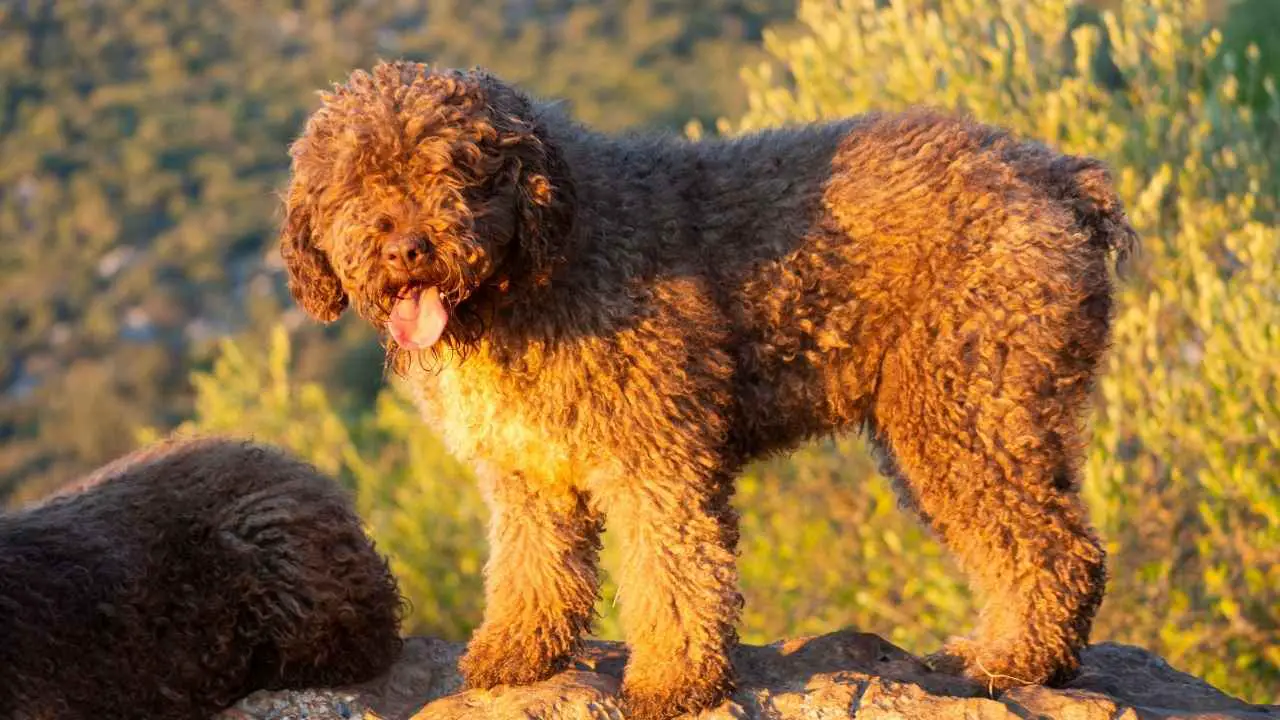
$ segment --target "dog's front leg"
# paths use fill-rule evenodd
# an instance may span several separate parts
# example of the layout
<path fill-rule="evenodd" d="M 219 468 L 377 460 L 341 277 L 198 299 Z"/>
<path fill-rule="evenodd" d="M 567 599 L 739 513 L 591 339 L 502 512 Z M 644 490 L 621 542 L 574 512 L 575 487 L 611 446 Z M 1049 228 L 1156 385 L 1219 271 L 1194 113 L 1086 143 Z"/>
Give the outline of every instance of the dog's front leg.
<path fill-rule="evenodd" d="M 737 536 L 737 519 L 728 501 L 730 485 L 704 476 L 705 466 L 686 472 L 655 473 L 625 481 L 609 496 L 605 507 L 611 529 L 620 534 L 624 555 L 619 575 L 621 618 L 631 652 L 622 689 L 629 717 L 639 720 L 663 719 L 716 706 L 733 690 L 733 673 L 728 654 L 736 641 L 736 624 L 743 606 L 737 586 L 734 547 Z"/>
<path fill-rule="evenodd" d="M 486 569 L 484 622 L 473 635 L 460 667 L 468 688 L 487 688 L 502 684 L 526 684 L 543 680 L 566 668 L 579 641 L 589 627 L 598 590 L 599 517 L 588 507 L 587 498 L 573 489 L 551 483 L 534 483 L 517 472 L 484 483 L 486 498 L 490 506 L 490 556 Z"/>

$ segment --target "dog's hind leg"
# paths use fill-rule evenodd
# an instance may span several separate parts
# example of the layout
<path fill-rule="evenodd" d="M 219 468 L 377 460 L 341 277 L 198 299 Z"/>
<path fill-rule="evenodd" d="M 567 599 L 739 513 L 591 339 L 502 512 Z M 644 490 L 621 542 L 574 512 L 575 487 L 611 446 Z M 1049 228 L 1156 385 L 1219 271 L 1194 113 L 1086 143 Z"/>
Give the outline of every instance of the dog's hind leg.
<path fill-rule="evenodd" d="M 1040 317 L 1004 309 L 1020 307 L 1015 292 L 1006 295 L 1006 306 L 994 299 L 963 321 L 941 313 L 915 327 L 886 359 L 875 409 L 876 437 L 890 454 L 908 498 L 958 560 L 983 603 L 979 625 L 970 639 L 952 640 L 936 659 L 941 666 L 963 671 L 995 692 L 1015 685 L 1063 681 L 1073 674 L 1103 595 L 1106 575 L 1104 549 L 1091 529 L 1077 489 L 1078 462 L 1083 453 L 1082 414 L 1106 331 L 1106 296 L 1068 289 L 1062 302 L 1042 309 Z M 1040 292 L 1035 283 L 1026 282 L 1026 292 Z"/>
<path fill-rule="evenodd" d="M 468 688 L 487 688 L 502 684 L 526 684 L 543 680 L 566 668 L 583 635 L 590 627 L 598 590 L 599 517 L 590 509 L 586 496 L 566 487 L 534 485 L 517 475 L 486 484 L 486 495 L 490 505 L 490 557 L 486 570 L 484 621 L 473 635 L 460 666 Z"/>

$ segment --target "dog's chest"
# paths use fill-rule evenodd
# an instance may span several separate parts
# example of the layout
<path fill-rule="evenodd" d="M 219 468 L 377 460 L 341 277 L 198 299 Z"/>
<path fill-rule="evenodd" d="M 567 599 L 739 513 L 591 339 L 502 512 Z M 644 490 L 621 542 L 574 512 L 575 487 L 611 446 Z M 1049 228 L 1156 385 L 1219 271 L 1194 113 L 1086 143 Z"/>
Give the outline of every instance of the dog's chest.
<path fill-rule="evenodd" d="M 562 408 L 550 407 L 539 401 L 537 383 L 516 381 L 482 358 L 470 358 L 460 366 L 447 367 L 437 374 L 423 373 L 410 378 L 411 394 L 425 421 L 440 437 L 452 454 L 482 475 L 519 472 L 532 482 L 565 482 L 584 475 L 573 434 L 565 425 Z"/>

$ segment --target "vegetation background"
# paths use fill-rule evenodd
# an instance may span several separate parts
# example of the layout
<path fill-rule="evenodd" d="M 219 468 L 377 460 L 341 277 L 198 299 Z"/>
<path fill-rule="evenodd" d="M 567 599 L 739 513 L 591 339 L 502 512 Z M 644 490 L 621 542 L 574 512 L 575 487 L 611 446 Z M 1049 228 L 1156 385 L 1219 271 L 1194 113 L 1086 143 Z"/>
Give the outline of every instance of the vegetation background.
<path fill-rule="evenodd" d="M 233 432 L 287 445 L 351 485 L 372 532 L 392 560 L 413 605 L 408 631 L 462 639 L 479 618 L 485 511 L 470 481 L 383 378 L 377 339 L 357 321 L 316 328 L 288 304 L 273 243 L 288 143 L 316 102 L 314 91 L 378 57 L 408 57 L 452 65 L 482 64 L 542 94 L 566 98 L 579 118 L 603 127 L 730 135 L 772 125 L 924 103 L 951 108 L 1108 162 L 1146 245 L 1124 286 L 1113 352 L 1098 390 L 1085 492 L 1112 553 L 1112 582 L 1094 638 L 1135 643 L 1253 702 L 1280 702 L 1280 106 L 1280 1 L 1101 0 L 1077 6 L 1055 0 L 578 0 L 9 0 L 0 9 L 0 505 L 31 502 L 84 470 L 171 429 Z M 739 485 L 746 640 L 756 642 L 853 625 L 923 653 L 974 622 L 971 596 L 932 538 L 901 510 L 856 438 L 845 437 L 754 466 Z M 598 632 L 617 637 L 612 586 L 606 583 Z"/>

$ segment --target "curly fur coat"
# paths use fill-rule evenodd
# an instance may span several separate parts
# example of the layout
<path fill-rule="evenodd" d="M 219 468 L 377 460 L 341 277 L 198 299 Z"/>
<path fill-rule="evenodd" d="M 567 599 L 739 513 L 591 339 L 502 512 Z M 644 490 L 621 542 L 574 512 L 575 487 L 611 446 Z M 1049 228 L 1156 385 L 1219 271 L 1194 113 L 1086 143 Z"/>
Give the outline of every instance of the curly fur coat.
<path fill-rule="evenodd" d="M 428 424 L 475 470 L 493 513 L 484 618 L 462 666 L 471 687 L 537 681 L 565 667 L 593 616 L 599 536 L 606 521 L 624 545 L 619 597 L 631 653 L 623 691 L 633 717 L 660 718 L 717 704 L 733 686 L 727 650 L 735 640 L 741 602 L 734 565 L 737 519 L 730 502 L 734 477 L 746 462 L 826 434 L 862 430 L 876 444 L 904 497 L 949 548 L 985 602 L 976 632 L 948 643 L 934 661 L 998 689 L 1072 675 L 1105 587 L 1104 553 L 1077 493 L 1086 401 L 1108 340 L 1113 294 L 1110 262 L 1137 242 L 1103 166 L 971 121 L 929 112 L 878 114 L 699 143 L 660 135 L 607 136 L 588 130 L 488 73 L 437 70 L 412 63 L 387 63 L 328 92 L 295 145 L 281 244 L 294 296 L 314 317 L 332 322 L 350 305 L 385 333 L 390 362 L 405 378 Z"/>
<path fill-rule="evenodd" d="M 13 720 L 204 719 L 255 689 L 327 685 L 363 681 L 387 668 L 398 654 L 401 600 L 393 577 L 365 534 L 342 489 L 308 465 L 272 448 L 238 442 L 209 439 L 156 446 L 112 463 L 81 483 L 77 490 L 32 508 L 0 516 L 0 717 Z"/>

